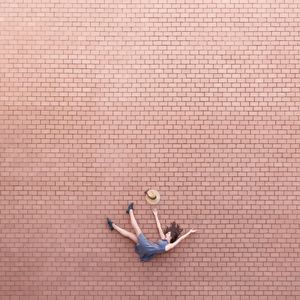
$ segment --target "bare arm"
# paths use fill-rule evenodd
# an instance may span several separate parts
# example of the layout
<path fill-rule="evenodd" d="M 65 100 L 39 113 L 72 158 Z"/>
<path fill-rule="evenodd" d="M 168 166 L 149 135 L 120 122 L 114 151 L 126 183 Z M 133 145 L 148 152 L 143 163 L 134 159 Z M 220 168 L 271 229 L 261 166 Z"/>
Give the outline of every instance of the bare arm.
<path fill-rule="evenodd" d="M 168 251 L 172 249 L 176 246 L 182 241 L 186 238 L 191 234 L 197 231 L 193 229 L 191 229 L 191 230 L 179 238 L 173 243 L 168 244 L 166 247 L 166 251 Z"/>
<path fill-rule="evenodd" d="M 160 222 L 158 218 L 158 214 L 156 209 L 153 210 L 153 214 L 154 214 L 157 226 L 161 239 L 165 239 L 165 234 L 164 234 L 162 229 L 161 226 Z"/>

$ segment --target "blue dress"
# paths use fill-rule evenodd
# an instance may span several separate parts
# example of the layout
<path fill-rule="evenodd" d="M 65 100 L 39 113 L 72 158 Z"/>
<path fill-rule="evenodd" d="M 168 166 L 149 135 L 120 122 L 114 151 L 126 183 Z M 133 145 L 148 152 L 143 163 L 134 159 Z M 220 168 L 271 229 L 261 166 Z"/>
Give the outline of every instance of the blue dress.
<path fill-rule="evenodd" d="M 148 261 L 150 260 L 157 254 L 165 252 L 165 248 L 169 241 L 160 239 L 157 243 L 153 243 L 146 238 L 142 232 L 138 237 L 138 242 L 135 246 L 135 251 L 139 256 L 141 261 Z"/>

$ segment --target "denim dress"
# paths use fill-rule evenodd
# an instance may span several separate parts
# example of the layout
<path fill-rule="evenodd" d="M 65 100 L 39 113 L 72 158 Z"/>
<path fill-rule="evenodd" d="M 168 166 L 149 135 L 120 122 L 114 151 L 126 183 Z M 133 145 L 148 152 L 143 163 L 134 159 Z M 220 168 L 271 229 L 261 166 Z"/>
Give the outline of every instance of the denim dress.
<path fill-rule="evenodd" d="M 157 254 L 165 252 L 165 248 L 168 243 L 168 241 L 164 239 L 164 240 L 160 239 L 157 243 L 153 243 L 146 238 L 142 232 L 138 237 L 138 242 L 135 246 L 135 251 L 139 256 L 141 261 L 148 261 L 150 260 Z"/>

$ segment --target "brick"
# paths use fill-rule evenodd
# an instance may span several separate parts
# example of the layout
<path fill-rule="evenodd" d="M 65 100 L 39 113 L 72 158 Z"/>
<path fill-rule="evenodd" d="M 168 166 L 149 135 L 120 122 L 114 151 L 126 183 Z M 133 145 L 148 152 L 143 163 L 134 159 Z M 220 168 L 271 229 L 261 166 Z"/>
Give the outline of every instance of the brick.
<path fill-rule="evenodd" d="M 0 86 L 0 296 L 4 299 L 226 299 L 295 299 L 300 296 L 299 273 L 299 139 L 299 39 L 299 3 L 290 0 L 265 3 L 258 1 L 215 1 L 158 1 L 96 3 L 87 0 L 62 2 L 50 1 L 41 5 L 36 1 L 2 1 L 0 11 L 1 29 L 0 50 L 1 75 Z M 132 241 L 108 230 L 105 218 L 109 216 L 122 227 L 134 232 L 125 210 L 130 200 L 135 202 L 137 220 L 146 235 L 154 241 L 159 238 L 149 205 L 144 201 L 143 191 L 149 187 L 156 187 L 162 195 L 158 208 L 163 226 L 175 220 L 187 231 L 196 227 L 198 233 L 183 241 L 178 247 L 145 264 L 138 261 Z"/>

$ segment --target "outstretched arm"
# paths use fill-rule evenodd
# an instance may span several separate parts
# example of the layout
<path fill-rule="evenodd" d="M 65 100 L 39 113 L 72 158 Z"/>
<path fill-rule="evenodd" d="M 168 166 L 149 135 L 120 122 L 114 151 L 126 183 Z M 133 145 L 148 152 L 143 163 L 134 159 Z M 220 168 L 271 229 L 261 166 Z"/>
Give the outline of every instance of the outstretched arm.
<path fill-rule="evenodd" d="M 191 234 L 196 232 L 196 230 L 192 229 L 191 230 L 179 238 L 173 243 L 168 244 L 166 247 L 166 251 L 168 251 L 172 249 L 176 246 L 183 240 L 189 236 Z"/>
<path fill-rule="evenodd" d="M 160 221 L 159 221 L 158 217 L 158 213 L 156 209 L 153 209 L 153 214 L 154 214 L 157 226 L 161 239 L 165 239 L 165 236 L 161 227 Z"/>

